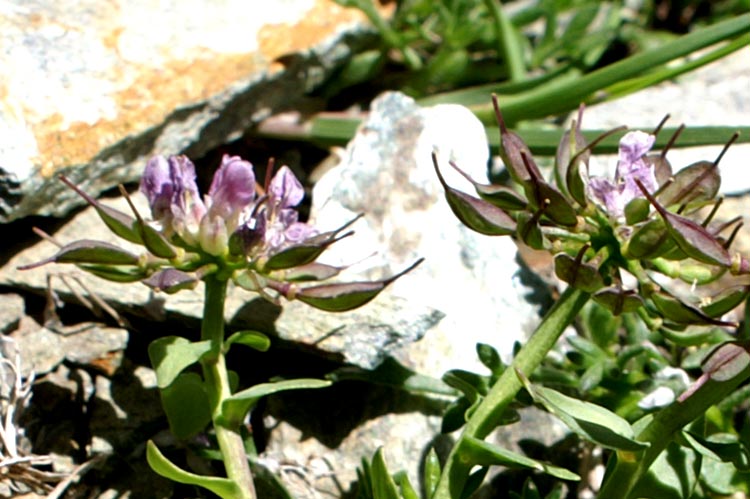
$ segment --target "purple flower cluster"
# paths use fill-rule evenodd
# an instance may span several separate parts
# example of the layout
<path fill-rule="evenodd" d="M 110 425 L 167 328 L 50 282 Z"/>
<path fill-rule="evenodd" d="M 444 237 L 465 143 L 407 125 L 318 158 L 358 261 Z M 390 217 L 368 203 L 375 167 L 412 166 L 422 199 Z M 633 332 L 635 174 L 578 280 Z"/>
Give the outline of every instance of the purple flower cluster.
<path fill-rule="evenodd" d="M 269 183 L 267 195 L 258 196 L 253 165 L 239 157 L 225 155 L 220 166 L 216 172 L 207 194 L 201 199 L 196 182 L 196 174 L 194 164 L 186 156 L 154 157 L 148 162 L 139 188 L 148 197 L 153 219 L 160 223 L 166 236 L 189 249 L 199 248 L 210 255 L 219 256 L 228 252 L 230 239 L 233 234 L 242 235 L 242 241 L 252 241 L 251 247 L 243 246 L 245 253 L 271 253 L 292 244 L 298 244 L 318 233 L 313 227 L 298 220 L 297 206 L 304 197 L 304 188 L 288 166 L 282 166 Z"/>
<path fill-rule="evenodd" d="M 696 286 L 711 283 L 728 274 L 740 277 L 750 273 L 750 258 L 730 253 L 730 246 L 741 225 L 739 218 L 717 223 L 713 220 L 721 203 L 718 195 L 721 179 L 718 164 L 724 152 L 713 161 L 698 161 L 675 172 L 665 154 L 682 130 L 679 126 L 661 154 L 650 153 L 663 122 L 651 133 L 631 130 L 619 140 L 617 168 L 614 179 L 589 176 L 589 163 L 594 147 L 624 127 L 609 131 L 589 143 L 580 129 L 582 108 L 572 128 L 563 134 L 556 153 L 552 177 L 549 181 L 536 163 L 529 148 L 518 135 L 507 129 L 496 101 L 495 105 L 500 131 L 500 155 L 513 185 L 482 184 L 463 174 L 473 185 L 478 198 L 447 185 L 434 156 L 435 168 L 450 207 L 459 219 L 471 229 L 486 235 L 509 235 L 530 248 L 549 251 L 554 257 L 555 275 L 570 285 L 591 294 L 593 299 L 617 315 L 635 311 L 676 328 L 692 325 L 728 325 L 720 317 L 750 294 L 750 289 L 740 278 L 728 293 L 686 303 L 659 280 L 658 275 L 676 278 Z M 624 273 L 637 278 L 636 288 L 627 289 Z M 723 151 L 738 137 L 735 133 Z"/>

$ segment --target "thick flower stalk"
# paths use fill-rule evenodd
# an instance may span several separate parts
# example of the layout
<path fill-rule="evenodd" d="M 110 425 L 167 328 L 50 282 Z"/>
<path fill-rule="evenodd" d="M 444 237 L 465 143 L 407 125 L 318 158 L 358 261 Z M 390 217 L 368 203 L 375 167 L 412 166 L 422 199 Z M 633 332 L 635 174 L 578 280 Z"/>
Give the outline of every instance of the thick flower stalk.
<path fill-rule="evenodd" d="M 233 392 L 224 358 L 227 351 L 235 343 L 261 350 L 268 349 L 269 339 L 255 331 L 239 331 L 225 338 L 224 305 L 229 281 L 279 304 L 282 299 L 298 300 L 325 311 L 345 311 L 364 305 L 400 276 L 415 267 L 419 262 L 393 277 L 379 281 L 317 283 L 337 276 L 342 268 L 315 262 L 327 247 L 352 233 L 346 231 L 351 222 L 333 231 L 321 231 L 300 219 L 296 208 L 304 197 L 304 188 L 288 166 L 283 166 L 262 186 L 257 184 L 252 164 L 236 156 L 224 156 L 205 196 L 199 192 L 194 165 L 186 156 L 155 157 L 148 161 L 139 189 L 149 201 L 153 225 L 145 221 L 129 199 L 132 216 L 99 203 L 62 176 L 62 180 L 91 204 L 111 231 L 125 240 L 145 247 L 140 255 L 103 241 L 81 240 L 62 246 L 52 258 L 23 268 L 35 267 L 49 262 L 72 263 L 98 276 L 116 282 L 140 281 L 155 290 L 172 293 L 204 283 L 205 295 L 201 340 L 193 343 L 179 336 L 156 339 L 149 348 L 170 426 L 177 437 L 188 438 L 211 424 L 223 457 L 227 478 L 201 476 L 181 469 L 168 461 L 150 441 L 147 454 L 150 465 L 159 473 L 178 482 L 199 485 L 224 498 L 254 499 L 255 493 L 245 442 L 240 432 L 247 414 L 262 395 L 282 390 L 325 387 L 331 383 L 319 380 L 283 380 Z M 201 364 L 202 379 L 184 369 L 195 363 Z M 178 395 L 187 391 L 195 394 L 194 401 Z"/>
<path fill-rule="evenodd" d="M 453 213 L 468 227 L 485 235 L 507 235 L 532 248 L 553 254 L 555 275 L 569 286 L 526 344 L 517 352 L 511 365 L 500 374 L 488 391 L 466 412 L 464 431 L 447 460 L 432 498 L 445 499 L 466 495 L 473 466 L 529 462 L 481 441 L 508 416 L 505 411 L 523 386 L 538 400 L 550 405 L 546 390 L 529 385 L 529 377 L 590 298 L 617 315 L 634 312 L 650 329 L 663 331 L 665 339 L 693 326 L 737 327 L 723 317 L 746 299 L 750 290 L 741 280 L 728 284 L 721 293 L 700 293 L 701 285 L 750 273 L 750 264 L 744 256 L 730 253 L 729 248 L 742 222 L 737 218 L 720 224 L 712 222 L 721 202 L 718 193 L 721 180 L 718 167 L 723 151 L 715 161 L 699 161 L 674 173 L 665 155 L 680 129 L 661 153 L 651 152 L 661 125 L 653 132 L 629 131 L 620 140 L 615 178 L 590 177 L 588 169 L 592 149 L 600 140 L 622 129 L 612 130 L 588 144 L 580 130 L 583 108 L 559 144 L 551 182 L 545 178 L 522 139 L 507 129 L 494 99 L 501 136 L 500 154 L 511 179 L 511 186 L 480 183 L 468 176 L 453 161 L 449 164 L 473 184 L 478 198 L 455 189 L 445 182 L 437 156 L 433 155 L 435 169 Z M 644 430 L 636 435 L 627 423 L 610 414 L 604 418 L 625 430 L 606 441 L 616 449 L 628 448 L 626 464 L 614 468 L 619 480 L 605 482 L 607 497 L 626 497 L 680 428 L 700 415 L 717 400 L 716 394 L 727 394 L 750 375 L 748 344 L 730 341 L 711 353 L 703 366 L 704 375 Z M 675 280 L 690 284 L 690 292 L 681 291 Z M 648 447 L 652 450 L 639 454 L 634 451 Z M 628 485 L 616 491 L 624 478 Z M 568 420 L 576 429 L 574 416 Z"/>

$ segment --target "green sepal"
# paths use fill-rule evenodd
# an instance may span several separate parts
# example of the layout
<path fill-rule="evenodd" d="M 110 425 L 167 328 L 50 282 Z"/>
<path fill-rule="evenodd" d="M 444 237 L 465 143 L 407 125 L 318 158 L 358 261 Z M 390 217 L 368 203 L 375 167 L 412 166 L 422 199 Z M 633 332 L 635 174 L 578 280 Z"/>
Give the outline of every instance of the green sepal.
<path fill-rule="evenodd" d="M 538 217 L 526 211 L 517 213 L 516 223 L 517 221 L 517 237 L 526 245 L 533 249 L 540 250 L 545 248 L 545 240 L 539 222 Z"/>
<path fill-rule="evenodd" d="M 150 467 L 158 474 L 175 482 L 203 487 L 223 499 L 236 499 L 240 494 L 239 487 L 231 480 L 224 478 L 198 475 L 184 470 L 174 464 L 161 453 L 153 441 L 149 440 L 147 444 L 146 456 Z"/>
<path fill-rule="evenodd" d="M 102 241 L 83 239 L 66 245 L 61 247 L 57 253 L 53 256 L 40 262 L 20 267 L 19 269 L 27 269 L 34 268 L 49 263 L 95 264 L 100 265 L 126 265 L 135 266 L 139 264 L 140 258 L 136 255 L 115 245 Z"/>
<path fill-rule="evenodd" d="M 316 308 L 332 312 L 341 312 L 350 310 L 360 307 L 373 299 L 390 284 L 419 265 L 424 259 L 420 259 L 408 268 L 387 279 L 377 281 L 342 283 L 325 284 L 298 289 L 290 287 L 287 283 L 275 288 L 289 299 L 296 299 Z"/>
<path fill-rule="evenodd" d="M 594 293 L 593 298 L 597 303 L 611 312 L 614 316 L 618 316 L 624 313 L 629 313 L 634 312 L 644 305 L 644 302 L 638 293 L 633 290 L 627 290 L 617 286 L 610 286 L 599 290 Z"/>
<path fill-rule="evenodd" d="M 516 228 L 516 222 L 504 211 L 493 204 L 478 198 L 474 197 L 452 188 L 446 183 L 439 169 L 436 156 L 433 152 L 433 164 L 439 180 L 445 191 L 445 197 L 452 211 L 463 224 L 475 231 L 485 235 L 510 235 L 514 233 Z"/>
<path fill-rule="evenodd" d="M 673 296 L 665 292 L 655 292 L 650 295 L 651 300 L 662 317 L 667 320 L 678 325 L 705 325 L 732 326 L 733 323 L 719 320 L 709 316 L 700 309 L 694 306 L 685 303 Z"/>
<path fill-rule="evenodd" d="M 149 270 L 141 267 L 104 265 L 90 264 L 78 264 L 79 268 L 100 278 L 114 282 L 127 283 L 140 281 L 149 276 Z"/>
<path fill-rule="evenodd" d="M 647 199 L 638 197 L 632 200 L 625 206 L 624 211 L 626 222 L 629 225 L 634 225 L 644 221 L 648 218 L 650 211 L 650 204 Z"/>
<path fill-rule="evenodd" d="M 597 268 L 581 261 L 565 253 L 560 253 L 554 256 L 554 264 L 555 274 L 562 280 L 566 282 L 571 286 L 582 290 L 591 293 L 595 292 L 604 286 L 604 282 Z"/>

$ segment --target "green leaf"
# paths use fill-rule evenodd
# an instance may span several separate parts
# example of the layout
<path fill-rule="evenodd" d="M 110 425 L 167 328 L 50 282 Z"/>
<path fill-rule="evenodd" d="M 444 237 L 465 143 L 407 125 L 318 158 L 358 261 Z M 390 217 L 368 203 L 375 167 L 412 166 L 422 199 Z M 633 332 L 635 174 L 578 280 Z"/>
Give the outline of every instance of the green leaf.
<path fill-rule="evenodd" d="M 403 471 L 399 471 L 394 475 L 394 479 L 397 483 L 400 491 L 401 498 L 406 499 L 420 499 L 409 480 L 407 473 Z"/>
<path fill-rule="evenodd" d="M 541 404 L 550 412 L 555 415 L 574 432 L 583 438 L 606 448 L 623 450 L 635 452 L 644 450 L 649 444 L 635 440 L 633 428 L 628 422 L 616 414 L 600 406 L 570 397 L 548 388 L 531 384 L 523 374 L 517 371 L 519 377 L 527 390 L 537 403 Z"/>
<path fill-rule="evenodd" d="M 210 491 L 223 499 L 236 499 L 240 494 L 239 487 L 229 479 L 209 476 L 202 476 L 184 470 L 175 465 L 165 457 L 150 439 L 147 443 L 147 460 L 152 469 L 160 475 L 173 481 L 184 484 L 200 486 Z"/>
<path fill-rule="evenodd" d="M 372 483 L 373 499 L 401 499 L 393 479 L 389 473 L 383 455 L 382 448 L 379 448 L 374 455 L 371 469 Z"/>
<path fill-rule="evenodd" d="M 210 351 L 211 345 L 209 340 L 191 342 L 184 338 L 176 336 L 168 336 L 152 341 L 148 348 L 149 357 L 156 372 L 159 388 L 164 388 L 171 384 L 182 371 L 189 366 L 199 361 L 201 357 Z"/>
<path fill-rule="evenodd" d="M 485 466 L 478 469 L 470 474 L 467 479 L 463 489 L 461 493 L 460 499 L 470 499 L 474 493 L 478 490 L 484 481 L 487 474 L 489 470 L 489 466 Z"/>
<path fill-rule="evenodd" d="M 270 339 L 265 335 L 257 331 L 249 330 L 244 330 L 233 333 L 225 342 L 225 348 L 227 349 L 234 344 L 241 344 L 262 352 L 267 351 L 270 347 Z"/>
<path fill-rule="evenodd" d="M 719 461 L 731 463 L 738 471 L 746 472 L 750 471 L 750 451 L 746 445 L 735 435 L 727 433 L 719 434 L 715 434 L 705 438 L 691 432 L 683 431 L 682 436 L 691 448 L 705 457 Z"/>
<path fill-rule="evenodd" d="M 423 473 L 423 479 L 426 498 L 431 499 L 437 488 L 441 474 L 441 467 L 438 456 L 433 446 L 431 447 L 424 460 Z"/>
<path fill-rule="evenodd" d="M 278 392 L 291 390 L 324 388 L 330 386 L 332 383 L 326 380 L 312 379 L 293 379 L 259 384 L 239 392 L 226 399 L 223 401 L 221 410 L 223 418 L 230 424 L 237 424 L 242 421 L 247 413 L 257 402 L 262 397 Z"/>
<path fill-rule="evenodd" d="M 203 430 L 211 421 L 210 403 L 201 377 L 195 373 L 182 373 L 168 386 L 160 390 L 162 404 L 172 432 L 179 439 L 186 439 Z"/>
<path fill-rule="evenodd" d="M 581 480 L 578 475 L 566 469 L 542 462 L 486 442 L 471 436 L 464 436 L 461 442 L 458 451 L 464 461 L 473 465 L 484 466 L 499 465 L 511 468 L 530 468 L 564 480 Z"/>
<path fill-rule="evenodd" d="M 697 483 L 701 464 L 701 456 L 693 450 L 680 446 L 674 442 L 670 442 L 666 449 L 661 453 L 638 483 L 631 494 L 631 497 L 650 499 L 687 499 L 691 497 Z"/>
<path fill-rule="evenodd" d="M 506 367 L 496 349 L 491 346 L 492 345 L 477 342 L 476 349 L 480 362 L 491 371 L 494 376 L 499 376 L 504 371 Z"/>

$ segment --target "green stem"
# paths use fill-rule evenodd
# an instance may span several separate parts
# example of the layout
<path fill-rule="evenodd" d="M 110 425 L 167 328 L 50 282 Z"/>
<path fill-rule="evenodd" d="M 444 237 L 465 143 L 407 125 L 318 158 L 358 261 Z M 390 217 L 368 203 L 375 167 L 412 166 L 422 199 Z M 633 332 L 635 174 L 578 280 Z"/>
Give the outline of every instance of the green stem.
<path fill-rule="evenodd" d="M 506 408 L 514 399 L 522 385 L 517 375 L 517 369 L 529 377 L 554 346 L 562 332 L 570 325 L 589 298 L 589 293 L 569 287 L 562 295 L 545 317 L 535 332 L 515 357 L 511 365 L 506 369 L 468 420 L 462 435 L 450 454 L 443 470 L 433 499 L 454 499 L 460 497 L 473 464 L 461 459 L 461 447 L 467 437 L 483 439 L 496 427 Z"/>
<path fill-rule="evenodd" d="M 640 433 L 636 439 L 650 444 L 649 448 L 641 455 L 619 451 L 614 457 L 614 465 L 610 465 L 598 496 L 610 499 L 626 499 L 630 497 L 639 481 L 645 474 L 656 459 L 682 428 L 705 413 L 709 408 L 727 397 L 743 382 L 750 377 L 750 365 L 734 377 L 725 381 L 708 380 L 684 401 L 678 401 L 660 411 Z"/>
<path fill-rule="evenodd" d="M 228 427 L 223 421 L 221 415 L 221 403 L 232 394 L 231 392 L 223 350 L 224 334 L 224 309 L 227 286 L 227 281 L 212 275 L 205 278 L 205 298 L 203 319 L 201 331 L 202 340 L 209 340 L 211 344 L 211 353 L 201 360 L 205 382 L 211 407 L 213 424 L 224 463 L 227 476 L 239 486 L 240 494 L 237 499 L 255 499 L 256 495 L 253 480 L 245 450 L 243 440 L 237 429 Z"/>

